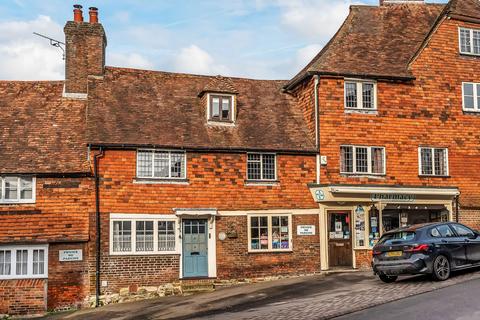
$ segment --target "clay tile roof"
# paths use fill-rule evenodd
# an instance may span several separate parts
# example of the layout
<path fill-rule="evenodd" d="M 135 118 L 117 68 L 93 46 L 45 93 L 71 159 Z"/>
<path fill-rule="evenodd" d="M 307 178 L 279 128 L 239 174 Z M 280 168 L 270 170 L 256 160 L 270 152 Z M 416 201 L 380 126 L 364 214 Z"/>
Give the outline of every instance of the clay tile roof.
<path fill-rule="evenodd" d="M 0 173 L 85 173 L 89 172 L 87 160 L 85 134 L 85 114 L 86 102 L 76 100 L 69 100 L 62 98 L 63 82 L 38 82 L 0 81 Z"/>
<path fill-rule="evenodd" d="M 199 94 L 199 96 L 204 95 L 202 94 L 208 92 L 217 93 L 222 93 L 237 94 L 238 92 L 235 87 L 231 78 L 227 78 L 220 75 L 217 75 L 205 86 Z"/>
<path fill-rule="evenodd" d="M 448 5 L 447 9 L 449 13 L 461 16 L 475 18 L 480 19 L 480 1 L 478 0 L 451 0 Z"/>
<path fill-rule="evenodd" d="M 393 4 L 381 6 L 365 6 L 359 5 L 351 6 L 349 15 L 333 38 L 309 64 L 288 83 L 287 87 L 292 89 L 301 79 L 310 74 L 319 73 L 345 76 L 411 78 L 412 74 L 408 71 L 408 62 L 422 43 L 445 6 L 440 4 Z"/>
<path fill-rule="evenodd" d="M 309 138 L 308 129 L 301 110 L 296 105 L 294 97 L 281 91 L 285 81 L 242 79 L 244 78 L 229 78 L 229 82 L 238 92 L 236 122 L 234 127 L 207 125 L 205 100 L 199 97 L 197 93 L 219 78 L 207 76 L 107 67 L 104 79 L 91 79 L 89 86 L 89 102 L 87 120 L 88 142 L 93 145 L 163 147 L 202 149 L 243 150 L 314 151 L 314 142 Z"/>

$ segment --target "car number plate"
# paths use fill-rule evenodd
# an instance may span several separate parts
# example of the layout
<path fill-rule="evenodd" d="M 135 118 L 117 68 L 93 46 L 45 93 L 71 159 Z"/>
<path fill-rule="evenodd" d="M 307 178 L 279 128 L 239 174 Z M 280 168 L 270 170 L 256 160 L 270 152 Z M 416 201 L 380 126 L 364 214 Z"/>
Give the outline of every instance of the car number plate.
<path fill-rule="evenodd" d="M 399 257 L 403 255 L 403 252 L 401 251 L 389 251 L 391 252 L 387 252 L 386 255 L 388 257 Z"/>

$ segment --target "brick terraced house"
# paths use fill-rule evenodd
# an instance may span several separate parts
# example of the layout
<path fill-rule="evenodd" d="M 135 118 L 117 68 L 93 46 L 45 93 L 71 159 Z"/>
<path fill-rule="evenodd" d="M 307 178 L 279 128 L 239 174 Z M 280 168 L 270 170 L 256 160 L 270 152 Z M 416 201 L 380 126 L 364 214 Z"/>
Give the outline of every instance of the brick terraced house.
<path fill-rule="evenodd" d="M 53 82 L 0 81 L 1 134 L 0 143 L 0 314 L 31 314 L 88 303 L 93 296 L 96 303 L 114 301 L 114 295 L 152 290 L 173 283 L 191 283 L 316 272 L 336 268 L 368 268 L 372 246 L 385 231 L 404 225 L 431 221 L 456 220 L 480 228 L 480 197 L 475 193 L 480 184 L 480 174 L 473 163 L 479 160 L 480 89 L 480 3 L 476 0 L 452 0 L 447 4 L 428 4 L 418 0 L 383 0 L 379 6 L 352 6 L 344 24 L 319 54 L 290 81 L 261 80 L 148 71 L 105 66 L 106 36 L 95 9 L 90 7 L 89 22 L 84 22 L 81 6 L 74 8 L 74 20 L 66 23 L 66 81 Z"/>

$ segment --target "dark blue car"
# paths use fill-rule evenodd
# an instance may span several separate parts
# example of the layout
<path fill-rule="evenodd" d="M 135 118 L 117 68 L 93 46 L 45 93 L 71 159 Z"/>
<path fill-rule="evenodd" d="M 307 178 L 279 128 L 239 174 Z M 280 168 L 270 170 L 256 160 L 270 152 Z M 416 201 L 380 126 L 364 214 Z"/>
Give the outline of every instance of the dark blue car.
<path fill-rule="evenodd" d="M 441 223 L 431 223 L 411 226 L 390 231 L 383 235 L 373 249 L 373 258 L 372 265 L 374 273 L 378 275 L 381 280 L 388 283 L 396 280 L 399 275 L 428 274 L 437 280 L 442 281 L 449 278 L 451 271 L 473 267 L 480 265 L 480 233 L 461 224 L 452 222 L 445 222 Z"/>

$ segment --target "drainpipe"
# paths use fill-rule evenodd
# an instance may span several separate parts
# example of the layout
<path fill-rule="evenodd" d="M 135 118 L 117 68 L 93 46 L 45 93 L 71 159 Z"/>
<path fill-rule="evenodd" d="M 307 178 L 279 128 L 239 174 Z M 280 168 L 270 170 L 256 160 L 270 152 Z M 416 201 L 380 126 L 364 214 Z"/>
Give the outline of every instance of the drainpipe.
<path fill-rule="evenodd" d="M 321 165 L 320 158 L 320 141 L 319 118 L 319 109 L 318 94 L 319 76 L 315 74 L 314 79 L 314 94 L 315 116 L 315 144 L 317 152 L 316 157 L 316 184 L 320 184 Z"/>
<path fill-rule="evenodd" d="M 456 216 L 456 222 L 459 222 L 459 198 L 458 194 L 455 198 Z"/>
<path fill-rule="evenodd" d="M 99 185 L 100 179 L 98 167 L 100 158 L 104 157 L 104 152 L 103 148 L 100 148 L 100 152 L 94 156 L 94 167 L 95 189 L 96 223 L 96 299 L 95 306 L 99 308 L 100 302 L 100 262 L 101 256 L 100 252 L 101 250 L 101 232 L 100 209 L 100 200 Z"/>

